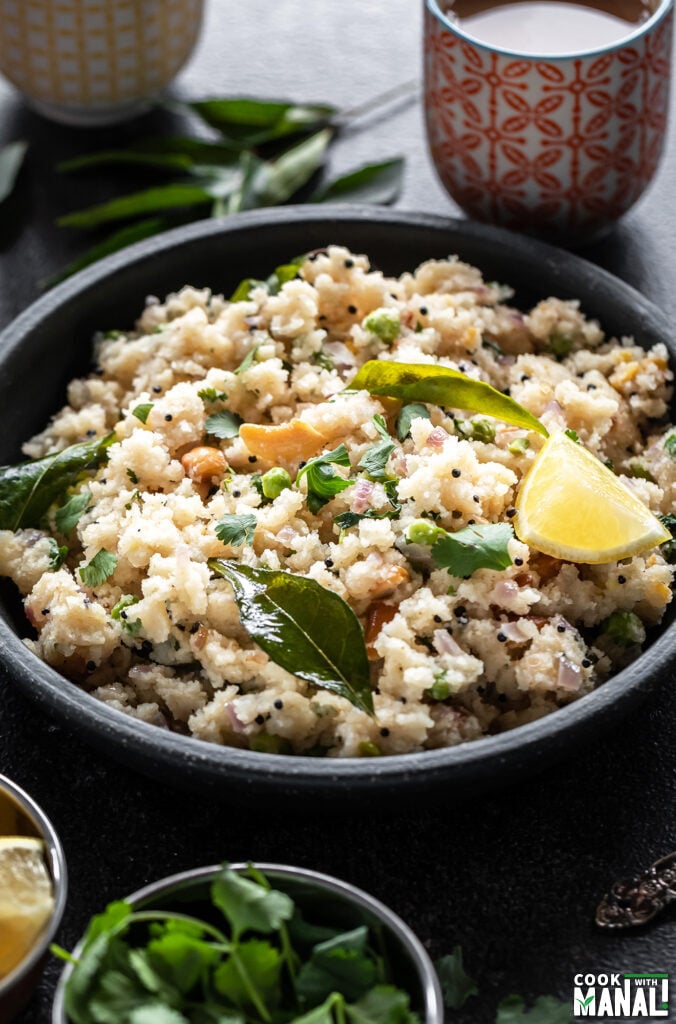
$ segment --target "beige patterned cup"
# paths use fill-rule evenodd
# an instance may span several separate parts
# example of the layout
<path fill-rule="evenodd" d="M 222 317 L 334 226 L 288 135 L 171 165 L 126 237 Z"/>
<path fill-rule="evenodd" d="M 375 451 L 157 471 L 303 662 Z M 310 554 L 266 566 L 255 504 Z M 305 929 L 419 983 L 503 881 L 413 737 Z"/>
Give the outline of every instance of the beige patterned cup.
<path fill-rule="evenodd" d="M 121 121 L 142 112 L 171 81 L 191 54 L 199 32 L 204 0 L 0 0 L 0 70 L 23 94 L 32 107 L 51 119 L 67 124 L 96 126 Z"/>
<path fill-rule="evenodd" d="M 664 145 L 669 101 L 674 0 L 651 0 L 652 17 L 618 42 L 598 50 L 559 55 L 529 55 L 483 44 L 466 33 L 447 13 L 447 0 L 425 0 L 425 109 L 429 144 L 435 167 L 447 191 L 464 210 L 477 219 L 572 241 L 589 240 L 604 231 L 637 201 L 655 174 Z"/>

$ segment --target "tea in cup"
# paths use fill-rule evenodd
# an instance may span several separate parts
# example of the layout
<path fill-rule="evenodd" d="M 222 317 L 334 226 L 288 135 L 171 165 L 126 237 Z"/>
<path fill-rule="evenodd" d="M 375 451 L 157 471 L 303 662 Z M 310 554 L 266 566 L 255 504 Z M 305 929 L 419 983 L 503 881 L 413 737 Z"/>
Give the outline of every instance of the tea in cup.
<path fill-rule="evenodd" d="M 588 239 L 600 234 L 634 205 L 655 174 L 663 148 L 669 101 L 673 0 L 539 0 L 425 0 L 425 107 L 428 139 L 434 164 L 448 193 L 470 215 L 484 221 L 573 241 Z"/>

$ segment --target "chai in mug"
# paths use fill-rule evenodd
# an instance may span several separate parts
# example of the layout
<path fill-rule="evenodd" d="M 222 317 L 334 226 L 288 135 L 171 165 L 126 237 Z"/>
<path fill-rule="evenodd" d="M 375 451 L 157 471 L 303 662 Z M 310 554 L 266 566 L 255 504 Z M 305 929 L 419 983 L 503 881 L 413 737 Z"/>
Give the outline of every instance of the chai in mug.
<path fill-rule="evenodd" d="M 573 243 L 594 239 L 631 208 L 653 179 L 663 150 L 669 104 L 674 0 L 425 0 L 425 110 L 428 139 L 433 162 L 445 188 L 460 207 L 475 218 Z"/>

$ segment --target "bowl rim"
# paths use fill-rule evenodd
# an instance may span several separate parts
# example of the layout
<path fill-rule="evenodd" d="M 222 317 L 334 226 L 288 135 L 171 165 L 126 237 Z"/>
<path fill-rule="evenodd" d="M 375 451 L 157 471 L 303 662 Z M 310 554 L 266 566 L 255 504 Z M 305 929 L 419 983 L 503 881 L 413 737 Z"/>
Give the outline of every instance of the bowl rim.
<path fill-rule="evenodd" d="M 430 957 L 418 937 L 404 920 L 380 900 L 351 883 L 333 876 L 310 869 L 271 862 L 252 862 L 253 866 L 267 875 L 269 879 L 301 880 L 338 896 L 346 901 L 368 911 L 381 920 L 402 944 L 412 961 L 421 983 L 424 1004 L 422 1024 L 444 1024 L 444 1005 L 439 979 Z M 193 883 L 215 877 L 221 869 L 221 864 L 213 864 L 180 872 L 147 884 L 125 898 L 128 902 L 139 907 L 171 890 L 188 886 Z M 69 963 L 64 966 L 57 984 L 52 1009 L 52 1024 L 69 1024 L 64 1007 L 65 987 L 73 966 Z M 242 874 L 249 866 L 249 862 L 237 862 L 228 866 Z M 75 957 L 81 944 L 81 939 L 74 951 Z"/>
<path fill-rule="evenodd" d="M 451 747 L 372 758 L 309 758 L 303 755 L 278 755 L 218 745 L 165 730 L 120 713 L 82 690 L 29 651 L 0 614 L 0 659 L 32 698 L 67 724 L 105 743 L 112 754 L 132 747 L 137 765 L 143 763 L 150 772 L 158 764 L 179 761 L 202 782 L 222 788 L 224 778 L 247 789 L 260 784 L 311 792 L 331 784 L 333 792 L 352 792 L 356 786 L 395 793 L 402 784 L 421 787 L 447 781 L 457 773 L 471 772 L 481 786 L 500 778 L 500 769 L 517 756 L 530 763 L 549 760 L 568 747 L 574 734 L 592 736 L 600 725 L 620 718 L 664 673 L 676 641 L 676 621 L 665 628 L 636 661 L 590 693 L 548 715 L 508 731 Z M 450 243 L 507 248 L 531 265 L 544 266 L 550 280 L 568 291 L 572 284 L 631 308 L 657 330 L 675 360 L 676 344 L 671 338 L 671 324 L 666 314 L 627 283 L 581 257 L 533 238 L 460 218 L 366 206 L 328 204 L 324 207 L 290 206 L 250 211 L 225 217 L 191 223 L 137 243 L 90 266 L 60 284 L 33 303 L 0 334 L 0 365 L 22 345 L 24 338 L 62 307 L 121 272 L 210 237 L 248 235 L 263 229 L 321 223 L 330 234 L 347 227 L 381 226 L 393 231 L 430 230 L 430 245 L 446 232 Z"/>
<path fill-rule="evenodd" d="M 39 940 L 13 970 L 0 981 L 0 998 L 24 978 L 29 975 L 46 953 L 60 925 L 66 907 L 68 891 L 68 876 L 65 855 L 60 839 L 49 818 L 31 796 L 12 780 L 0 773 L 0 790 L 8 793 L 26 815 L 32 820 L 45 844 L 48 864 L 53 883 L 54 905 L 48 924 L 40 934 Z"/>

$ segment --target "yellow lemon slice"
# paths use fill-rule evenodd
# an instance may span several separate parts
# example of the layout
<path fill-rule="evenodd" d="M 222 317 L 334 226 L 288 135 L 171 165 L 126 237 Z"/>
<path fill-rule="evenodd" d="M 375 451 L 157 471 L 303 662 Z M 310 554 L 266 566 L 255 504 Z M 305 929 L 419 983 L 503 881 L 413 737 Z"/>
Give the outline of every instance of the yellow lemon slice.
<path fill-rule="evenodd" d="M 5 836 L 0 838 L 0 979 L 12 971 L 30 951 L 51 915 L 54 904 L 52 883 L 44 859 L 44 845 L 41 840 L 33 837 Z"/>
<path fill-rule="evenodd" d="M 594 564 L 610 562 L 634 555 L 671 539 L 671 535 L 655 515 L 604 465 L 590 452 L 561 431 L 548 439 L 522 482 L 516 503 L 515 532 L 521 541 L 550 556 L 567 561 Z"/>

